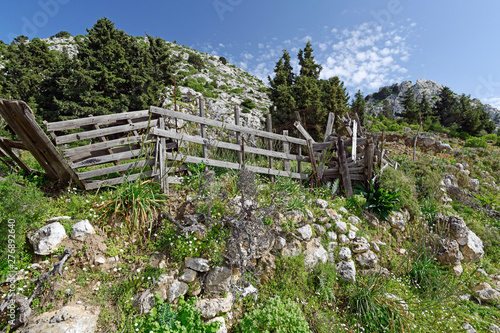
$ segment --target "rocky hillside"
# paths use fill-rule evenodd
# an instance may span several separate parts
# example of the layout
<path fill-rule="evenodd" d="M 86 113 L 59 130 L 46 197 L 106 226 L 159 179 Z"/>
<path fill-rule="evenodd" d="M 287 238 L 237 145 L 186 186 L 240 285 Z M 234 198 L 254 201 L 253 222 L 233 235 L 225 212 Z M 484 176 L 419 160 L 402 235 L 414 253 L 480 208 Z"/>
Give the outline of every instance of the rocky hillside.
<path fill-rule="evenodd" d="M 206 115 L 211 118 L 219 120 L 234 121 L 234 106 L 240 107 L 240 115 L 242 125 L 254 128 L 261 128 L 265 120 L 265 115 L 268 111 L 271 103 L 266 93 L 267 85 L 242 69 L 227 62 L 223 57 L 202 53 L 188 47 L 167 41 L 171 53 L 178 61 L 175 72 L 177 79 L 177 106 L 179 111 L 198 114 L 198 97 L 205 97 Z M 72 58 L 78 51 L 76 40 L 84 36 L 61 38 L 57 37 L 41 39 L 48 44 L 50 50 L 68 53 Z M 163 106 L 174 109 L 174 86 L 165 87 Z M 147 39 L 143 37 L 136 37 L 137 43 L 147 43 Z M 201 59 L 201 64 L 189 58 L 194 59 Z"/>
<path fill-rule="evenodd" d="M 366 96 L 366 104 L 368 112 L 376 114 L 382 112 L 383 104 L 383 100 L 388 100 L 393 114 L 401 113 L 404 109 L 402 104 L 406 90 L 411 88 L 418 103 L 425 96 L 431 105 L 432 107 L 437 100 L 440 91 L 444 86 L 435 82 L 435 81 L 423 79 L 418 79 L 414 85 L 411 81 L 406 81 L 388 86 L 381 87 L 378 92 Z M 483 110 L 489 114 L 491 119 L 497 124 L 500 124 L 500 110 L 495 108 L 488 104 L 484 104 L 478 99 L 474 99 L 471 101 L 477 105 L 481 105 Z M 456 94 L 457 100 L 460 94 Z"/>

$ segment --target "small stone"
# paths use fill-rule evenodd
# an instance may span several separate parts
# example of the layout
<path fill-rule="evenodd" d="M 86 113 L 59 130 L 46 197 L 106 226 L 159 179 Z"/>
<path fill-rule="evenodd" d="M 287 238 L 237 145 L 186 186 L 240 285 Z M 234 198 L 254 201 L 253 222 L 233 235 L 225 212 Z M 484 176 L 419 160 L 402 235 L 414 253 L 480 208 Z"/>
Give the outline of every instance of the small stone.
<path fill-rule="evenodd" d="M 489 329 L 491 333 L 500 333 L 500 327 L 494 324 L 490 324 Z"/>
<path fill-rule="evenodd" d="M 337 213 L 335 210 L 331 209 L 326 209 L 325 211 L 328 217 L 329 218 L 333 220 L 335 222 L 339 222 L 341 218 Z"/>
<path fill-rule="evenodd" d="M 360 231 L 359 230 L 359 228 L 358 228 L 354 225 L 350 223 L 348 223 L 348 226 L 349 230 L 356 232 Z"/>
<path fill-rule="evenodd" d="M 289 243 L 283 248 L 282 252 L 282 256 L 286 258 L 295 257 L 301 254 L 302 253 L 302 249 L 301 244 L 298 240 L 296 240 L 291 243 Z"/>
<path fill-rule="evenodd" d="M 348 221 L 352 224 L 354 225 L 358 225 L 361 221 L 357 216 L 354 216 L 352 215 L 348 217 Z"/>
<path fill-rule="evenodd" d="M 407 221 L 403 213 L 399 212 L 394 212 L 389 216 L 388 220 L 390 224 L 393 228 L 400 229 L 398 230 L 404 231 Z"/>
<path fill-rule="evenodd" d="M 327 224 L 324 224 L 324 228 L 327 230 L 328 230 L 333 226 L 329 223 L 325 223 Z"/>
<path fill-rule="evenodd" d="M 463 268 L 461 264 L 459 264 L 455 265 L 452 269 L 452 270 L 455 275 L 455 276 L 459 277 L 461 276 L 463 272 Z"/>
<path fill-rule="evenodd" d="M 368 251 L 355 255 L 355 259 L 360 266 L 362 267 L 366 267 L 373 268 L 377 265 L 378 261 L 378 256 L 377 258 L 376 254 L 369 250 Z"/>
<path fill-rule="evenodd" d="M 75 223 L 72 227 L 71 238 L 76 239 L 80 241 L 84 241 L 87 236 L 91 234 L 95 234 L 95 230 L 94 229 L 88 220 L 82 220 Z"/>
<path fill-rule="evenodd" d="M 101 265 L 105 263 L 106 262 L 105 258 L 101 257 L 97 257 L 96 259 L 95 257 L 94 263 L 97 264 L 101 264 Z"/>
<path fill-rule="evenodd" d="M 462 327 L 465 331 L 467 333 L 477 333 L 477 331 L 468 323 L 464 323 L 462 326 Z"/>
<path fill-rule="evenodd" d="M 354 253 L 362 253 L 367 251 L 370 250 L 370 245 L 366 239 L 367 238 L 361 237 L 357 237 L 352 240 L 352 248 Z"/>
<path fill-rule="evenodd" d="M 345 207 L 341 207 L 340 206 L 339 211 L 344 214 L 348 214 L 348 212 L 346 208 Z"/>
<path fill-rule="evenodd" d="M 352 240 L 356 238 L 356 232 L 355 232 L 351 230 L 349 230 L 347 234 L 347 238 L 348 236 L 349 240 Z"/>
<path fill-rule="evenodd" d="M 191 283 L 196 280 L 197 272 L 191 269 L 187 268 L 188 269 L 185 269 L 183 273 L 179 278 L 180 281 L 188 283 Z"/>
<path fill-rule="evenodd" d="M 339 252 L 338 256 L 340 260 L 347 260 L 351 259 L 352 256 L 351 251 L 348 247 L 342 247 Z"/>
<path fill-rule="evenodd" d="M 354 262 L 351 260 L 347 261 L 342 261 L 336 265 L 336 270 L 340 277 L 343 281 L 351 282 L 355 282 L 356 280 L 356 271 Z"/>
<path fill-rule="evenodd" d="M 328 253 L 320 243 L 320 238 L 315 238 L 306 244 L 306 248 L 304 252 L 304 262 L 307 269 L 311 269 L 315 266 L 320 262 L 325 263 L 328 259 Z"/>
<path fill-rule="evenodd" d="M 64 220 L 69 220 L 73 219 L 69 216 L 59 216 L 50 218 L 49 219 L 45 221 L 48 223 L 58 222 Z"/>
<path fill-rule="evenodd" d="M 312 212 L 308 209 L 307 208 L 305 209 L 306 215 L 308 220 L 314 220 L 314 216 Z"/>
<path fill-rule="evenodd" d="M 311 239 L 312 235 L 313 235 L 311 226 L 310 225 L 306 225 L 304 226 L 296 229 L 299 234 L 300 238 L 307 241 L 307 240 Z"/>
<path fill-rule="evenodd" d="M 470 301 L 470 299 L 471 295 L 469 294 L 462 294 L 464 295 L 460 295 L 458 296 L 460 300 L 465 301 Z"/>
<path fill-rule="evenodd" d="M 198 272 L 208 272 L 210 269 L 210 267 L 207 259 L 199 258 L 187 258 L 184 263 L 184 265 L 188 268 L 189 268 Z"/>
<path fill-rule="evenodd" d="M 281 250 L 285 247 L 287 243 L 286 241 L 283 237 L 279 236 L 277 237 L 276 238 L 274 248 L 277 250 Z"/>
<path fill-rule="evenodd" d="M 407 253 L 408 253 L 406 249 L 401 248 L 401 249 L 398 250 L 399 254 L 403 255 L 407 255 Z"/>
<path fill-rule="evenodd" d="M 220 323 L 220 327 L 216 333 L 227 333 L 227 329 L 226 324 L 224 317 L 220 317 L 220 316 L 211 319 L 207 321 L 207 325 L 208 324 L 215 322 L 219 322 Z"/>
<path fill-rule="evenodd" d="M 371 249 L 376 253 L 380 253 L 380 249 L 376 242 L 371 242 L 370 245 L 371 245 Z"/>
<path fill-rule="evenodd" d="M 318 224 L 313 224 L 314 229 L 318 232 L 318 234 L 322 235 L 325 234 L 326 231 L 324 227 Z"/>
<path fill-rule="evenodd" d="M 480 183 L 478 179 L 470 179 L 469 184 L 469 189 L 474 190 L 472 191 L 477 191 L 479 188 Z"/>
<path fill-rule="evenodd" d="M 316 199 L 314 203 L 319 207 L 322 209 L 326 209 L 328 206 L 328 202 L 326 200 L 320 199 Z"/>
<path fill-rule="evenodd" d="M 189 289 L 189 287 L 187 284 L 176 279 L 172 283 L 168 289 L 168 297 L 167 299 L 169 303 L 171 303 L 176 299 L 181 296 L 186 294 Z"/>
<path fill-rule="evenodd" d="M 287 212 L 284 214 L 285 218 L 292 222 L 296 224 L 300 222 L 303 222 L 304 218 L 304 216 L 302 212 L 298 211 L 294 210 L 296 211 L 291 211 Z"/>
<path fill-rule="evenodd" d="M 337 241 L 337 234 L 335 232 L 331 231 L 327 232 L 327 237 L 330 239 L 335 241 L 336 239 Z"/>
<path fill-rule="evenodd" d="M 350 241 L 348 237 L 346 235 L 342 234 L 338 236 L 338 240 L 341 245 L 344 245 L 349 243 Z"/>
<path fill-rule="evenodd" d="M 338 233 L 343 234 L 345 234 L 347 231 L 347 225 L 346 223 L 342 221 L 339 221 L 335 223 L 335 229 Z"/>

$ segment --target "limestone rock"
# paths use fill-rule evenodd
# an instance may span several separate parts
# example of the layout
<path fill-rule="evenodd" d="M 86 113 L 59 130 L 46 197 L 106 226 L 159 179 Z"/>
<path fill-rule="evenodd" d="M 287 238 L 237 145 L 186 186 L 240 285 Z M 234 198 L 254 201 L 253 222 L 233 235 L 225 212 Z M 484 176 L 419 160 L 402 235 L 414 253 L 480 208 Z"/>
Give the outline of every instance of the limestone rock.
<path fill-rule="evenodd" d="M 355 253 L 362 253 L 367 251 L 370 249 L 370 245 L 366 239 L 367 238 L 361 237 L 357 237 L 352 240 L 352 251 Z"/>
<path fill-rule="evenodd" d="M 320 238 L 315 238 L 306 244 L 306 248 L 304 252 L 304 259 L 305 265 L 307 269 L 311 269 L 315 266 L 320 262 L 325 263 L 328 259 L 328 253 L 320 243 Z"/>
<path fill-rule="evenodd" d="M 357 225 L 362 221 L 356 216 L 351 215 L 350 217 L 349 215 L 348 221 L 354 225 Z"/>
<path fill-rule="evenodd" d="M 350 241 L 348 237 L 346 235 L 342 234 L 338 236 L 338 240 L 341 245 L 344 245 L 349 243 Z"/>
<path fill-rule="evenodd" d="M 474 191 L 477 191 L 479 188 L 480 183 L 478 179 L 470 179 L 469 184 L 469 188 Z"/>
<path fill-rule="evenodd" d="M 490 324 L 489 329 L 491 333 L 500 333 L 500 327 L 494 324 Z"/>
<path fill-rule="evenodd" d="M 228 292 L 230 289 L 230 283 L 232 275 L 232 269 L 225 267 L 216 267 L 210 271 L 206 277 L 205 286 L 206 291 L 213 293 L 219 293 Z"/>
<path fill-rule="evenodd" d="M 331 263 L 335 263 L 335 250 L 338 244 L 337 242 L 330 242 L 328 245 L 328 262 Z"/>
<path fill-rule="evenodd" d="M 277 237 L 276 238 L 274 248 L 277 250 L 281 250 L 285 247 L 287 243 L 286 241 L 283 237 L 279 236 Z"/>
<path fill-rule="evenodd" d="M 347 223 L 346 223 L 342 221 L 339 221 L 335 223 L 335 229 L 337 232 L 338 233 L 343 234 L 347 233 Z"/>
<path fill-rule="evenodd" d="M 167 299 L 169 303 L 171 303 L 176 299 L 181 296 L 185 295 L 189 289 L 189 287 L 187 284 L 176 279 L 172 283 L 169 287 L 168 290 L 168 294 Z"/>
<path fill-rule="evenodd" d="M 482 301 L 480 302 L 489 303 L 495 303 L 499 301 L 500 297 L 500 292 L 494 289 L 490 288 L 485 288 L 476 292 L 477 297 Z"/>
<path fill-rule="evenodd" d="M 462 264 L 459 264 L 455 265 L 452 269 L 452 270 L 455 275 L 455 276 L 460 277 L 462 275 L 463 271 L 463 269 Z"/>
<path fill-rule="evenodd" d="M 342 247 L 340 250 L 338 255 L 339 259 L 344 261 L 347 260 L 351 259 L 352 255 L 351 250 L 347 247 Z"/>
<path fill-rule="evenodd" d="M 325 211 L 328 217 L 328 218 L 332 219 L 334 222 L 338 222 L 342 219 L 341 218 L 338 214 L 334 209 L 326 209 Z"/>
<path fill-rule="evenodd" d="M 149 313 L 155 305 L 155 295 L 150 291 L 152 290 L 148 289 L 142 293 L 134 302 L 134 306 L 141 314 L 144 313 Z"/>
<path fill-rule="evenodd" d="M 58 247 L 61 242 L 67 237 L 66 232 L 63 226 L 59 222 L 55 222 L 45 226 L 41 228 L 32 235 L 29 239 L 34 248 L 34 252 L 39 255 L 48 255 L 53 253 Z"/>
<path fill-rule="evenodd" d="M 371 245 L 371 249 L 376 253 L 380 253 L 380 249 L 377 243 L 375 242 L 371 242 L 370 245 Z"/>
<path fill-rule="evenodd" d="M 311 226 L 307 224 L 307 225 L 304 226 L 296 229 L 299 234 L 299 237 L 303 240 L 307 240 L 311 239 L 312 235 L 313 235 Z"/>
<path fill-rule="evenodd" d="M 376 267 L 376 266 L 378 262 L 378 258 L 376 254 L 369 250 L 368 251 L 355 255 L 355 259 L 358 264 L 362 267 L 367 267 L 372 268 Z"/>
<path fill-rule="evenodd" d="M 95 234 L 95 231 L 91 224 L 90 224 L 88 220 L 82 220 L 75 223 L 72 227 L 71 238 L 76 239 L 82 241 L 84 241 L 88 234 Z"/>
<path fill-rule="evenodd" d="M 291 211 L 287 212 L 284 214 L 285 218 L 286 218 L 293 223 L 297 223 L 305 221 L 304 220 L 304 216 L 302 212 L 294 210 L 295 211 Z"/>
<path fill-rule="evenodd" d="M 348 239 L 352 241 L 352 240 L 356 238 L 356 232 L 352 230 L 349 230 L 347 234 Z"/>
<path fill-rule="evenodd" d="M 439 264 L 444 266 L 451 265 L 456 265 L 460 264 L 460 263 L 463 258 L 461 251 L 460 253 L 459 245 L 456 240 L 446 238 L 439 240 L 439 245 L 437 253 L 436 258 Z"/>
<path fill-rule="evenodd" d="M 220 314 L 229 312 L 232 308 L 233 300 L 233 296 L 230 292 L 227 297 L 223 298 L 203 299 L 198 300 L 195 305 L 197 309 L 201 312 L 202 317 L 206 319 L 212 318 Z"/>
<path fill-rule="evenodd" d="M 188 269 L 185 269 L 183 273 L 179 278 L 179 279 L 181 282 L 190 283 L 194 282 L 197 276 L 197 272 L 191 269 L 187 268 Z"/>
<path fill-rule="evenodd" d="M 335 232 L 331 231 L 329 231 L 328 233 L 327 231 L 327 236 L 329 239 L 334 241 L 337 240 L 337 234 Z"/>
<path fill-rule="evenodd" d="M 322 209 L 326 209 L 328 206 L 328 202 L 326 200 L 320 199 L 316 199 L 314 203 L 319 207 Z"/>
<path fill-rule="evenodd" d="M 100 311 L 100 309 L 96 307 L 91 307 L 89 308 L 82 305 L 77 305 L 75 306 L 65 306 L 59 310 L 44 313 L 30 320 L 27 326 L 21 328 L 15 332 L 26 333 L 36 332 L 53 333 L 64 333 L 68 332 L 75 333 L 94 333 L 97 329 L 97 323 Z"/>
<path fill-rule="evenodd" d="M 356 271 L 354 262 L 351 260 L 347 260 L 349 261 L 342 261 L 336 265 L 336 270 L 340 277 L 343 281 L 351 282 L 355 282 L 356 280 Z"/>
<path fill-rule="evenodd" d="M 322 235 L 326 233 L 326 231 L 324 227 L 318 224 L 313 224 L 314 230 L 320 235 Z"/>
<path fill-rule="evenodd" d="M 276 260 L 275 256 L 270 253 L 269 253 L 265 255 L 265 256 L 261 258 L 257 267 L 258 274 L 260 275 L 260 279 L 261 283 L 265 283 L 273 279 L 274 278 L 274 274 L 276 267 Z"/>
<path fill-rule="evenodd" d="M 462 327 L 465 331 L 465 333 L 477 333 L 477 331 L 468 323 L 464 323 L 462 326 Z"/>
<path fill-rule="evenodd" d="M 301 244 L 298 240 L 296 240 L 292 242 L 287 244 L 283 249 L 282 252 L 282 256 L 286 258 L 295 257 L 301 254 L 302 253 L 302 249 Z"/>
<path fill-rule="evenodd" d="M 457 239 L 457 241 L 461 246 L 461 250 L 464 258 L 463 261 L 467 263 L 467 262 L 471 262 L 475 263 L 479 261 L 483 257 L 484 253 L 484 249 L 483 244 L 480 238 L 476 234 L 469 230 L 467 237 L 463 238 Z"/>
<path fill-rule="evenodd" d="M 207 259 L 199 258 L 187 258 L 184 263 L 185 267 L 189 268 L 198 272 L 208 272 L 210 268 L 209 264 Z"/>
<path fill-rule="evenodd" d="M 405 217 L 403 213 L 399 212 L 392 212 L 394 213 L 390 214 L 388 220 L 391 226 L 400 230 L 404 231 L 405 227 L 407 223 L 407 219 Z"/>

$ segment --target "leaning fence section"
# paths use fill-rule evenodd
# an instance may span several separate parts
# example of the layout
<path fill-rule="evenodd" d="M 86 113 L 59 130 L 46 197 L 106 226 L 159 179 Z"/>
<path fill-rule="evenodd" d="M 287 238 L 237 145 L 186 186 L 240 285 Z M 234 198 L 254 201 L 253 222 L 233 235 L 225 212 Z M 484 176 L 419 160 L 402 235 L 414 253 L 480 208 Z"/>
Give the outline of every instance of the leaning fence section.
<path fill-rule="evenodd" d="M 159 145 L 157 151 L 157 161 L 160 178 L 165 178 L 171 168 L 177 163 L 202 163 L 209 166 L 239 170 L 243 168 L 253 172 L 273 176 L 281 176 L 304 180 L 308 178 L 308 174 L 300 172 L 303 168 L 302 163 L 310 163 L 310 159 L 292 152 L 292 146 L 296 147 L 307 146 L 306 140 L 290 136 L 286 130 L 281 134 L 251 128 L 240 125 L 239 109 L 235 108 L 234 122 L 226 122 L 205 118 L 203 101 L 199 101 L 200 115 L 187 114 L 171 110 L 154 107 L 150 107 L 151 114 L 161 118 L 157 127 L 151 129 L 151 134 L 155 136 Z M 169 152 L 164 148 L 163 139 L 169 139 L 176 143 L 180 150 Z M 181 147 L 196 145 L 200 149 L 191 149 L 198 154 L 193 154 Z M 181 128 L 171 124 L 181 122 L 185 123 Z M 163 187 L 166 192 L 168 186 L 167 182 L 162 182 Z M 279 150 L 273 149 L 280 146 Z"/>
<path fill-rule="evenodd" d="M 151 115 L 147 109 L 141 111 L 127 112 L 62 121 L 45 124 L 47 130 L 77 176 L 87 190 L 95 189 L 102 186 L 119 184 L 125 181 L 131 181 L 144 177 L 152 177 L 156 175 L 154 168 L 155 145 L 149 133 L 149 128 L 156 126 L 158 121 L 156 115 Z"/>

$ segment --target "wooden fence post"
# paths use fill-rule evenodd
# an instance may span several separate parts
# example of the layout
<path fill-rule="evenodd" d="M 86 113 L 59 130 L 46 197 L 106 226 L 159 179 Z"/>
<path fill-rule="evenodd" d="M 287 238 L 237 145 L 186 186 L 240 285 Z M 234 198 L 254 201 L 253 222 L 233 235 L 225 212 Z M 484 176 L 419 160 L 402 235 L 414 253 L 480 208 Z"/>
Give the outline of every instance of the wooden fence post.
<path fill-rule="evenodd" d="M 204 102 L 203 98 L 201 96 L 199 99 L 199 103 L 200 117 L 205 117 Z M 206 139 L 206 125 L 202 124 L 201 125 L 201 137 L 204 139 Z M 208 152 L 206 143 L 202 145 L 203 149 L 203 157 L 205 160 L 208 156 Z"/>
<path fill-rule="evenodd" d="M 368 139 L 365 145 L 365 161 L 364 159 L 365 169 L 366 185 L 369 185 L 372 178 L 373 173 L 374 155 L 374 143 L 370 140 L 369 142 Z"/>
<path fill-rule="evenodd" d="M 302 156 L 302 147 L 301 145 L 297 145 L 297 155 Z M 301 122 L 300 112 L 296 111 L 295 112 L 296 121 Z M 302 173 L 302 166 L 301 161 L 298 161 L 298 173 Z M 298 130 L 298 138 L 301 139 L 302 137 L 301 133 Z M 302 179 L 300 181 L 302 184 Z"/>
<path fill-rule="evenodd" d="M 167 157 L 166 148 L 166 141 L 165 137 L 161 137 L 159 141 L 160 141 L 159 153 L 160 171 L 160 182 L 163 193 L 167 194 L 169 193 L 168 174 L 167 170 L 166 169 L 166 161 Z M 160 117 L 159 120 L 159 128 L 163 130 L 165 130 L 165 117 Z"/>
<path fill-rule="evenodd" d="M 267 116 L 267 132 L 272 132 L 272 116 L 273 115 L 269 114 Z M 268 149 L 269 151 L 273 151 L 273 141 L 270 137 L 268 140 Z M 270 155 L 269 158 L 269 168 L 272 169 L 273 169 L 274 162 L 272 157 Z M 271 175 L 271 181 L 274 181 L 274 177 L 275 176 Z"/>
<path fill-rule="evenodd" d="M 290 152 L 290 146 L 288 142 L 284 141 L 283 144 L 283 151 L 285 154 L 289 154 Z M 290 172 L 290 161 L 286 159 L 284 159 L 284 167 L 286 172 Z M 288 130 L 283 130 L 283 134 L 284 136 L 288 136 Z"/>
<path fill-rule="evenodd" d="M 346 198 L 351 198 L 353 195 L 351 180 L 349 172 L 345 150 L 344 142 L 343 138 L 339 136 L 338 143 L 337 141 L 338 146 L 337 153 L 338 151 L 339 167 L 339 171 L 344 185 L 345 193 Z"/>
<path fill-rule="evenodd" d="M 239 126 L 240 124 L 240 114 L 238 106 L 236 106 L 234 107 L 235 125 Z M 236 132 L 236 142 L 239 146 L 241 143 L 241 134 L 240 132 Z M 241 151 L 238 151 L 238 163 L 240 166 L 241 168 L 242 164 L 242 155 Z"/>

